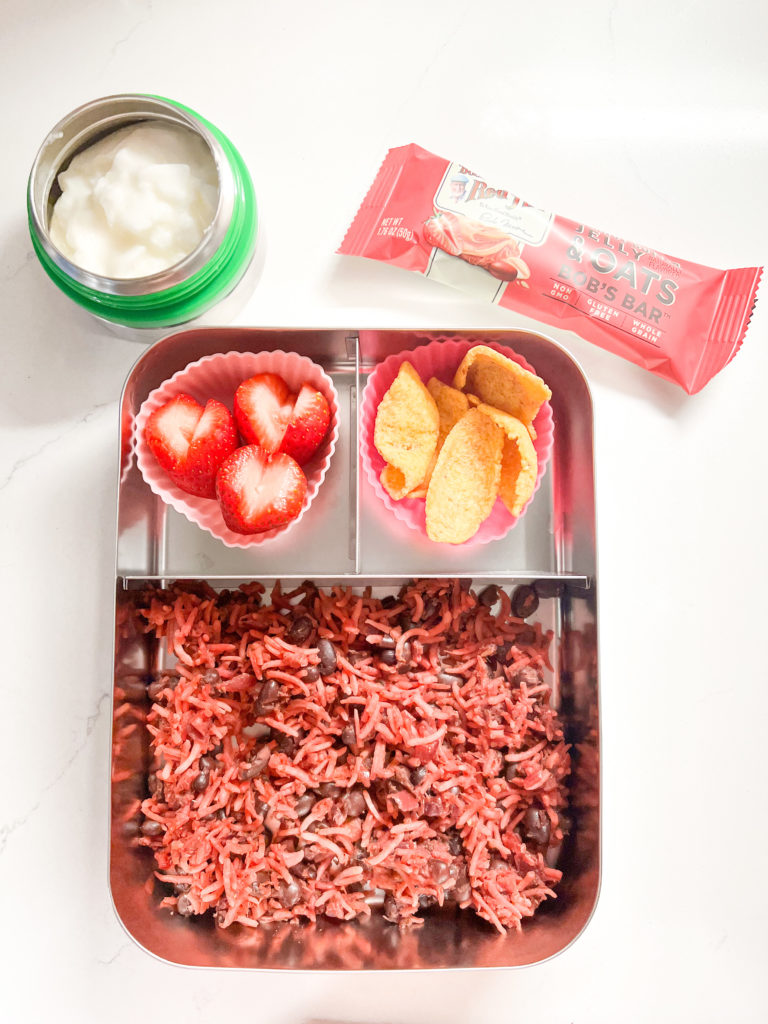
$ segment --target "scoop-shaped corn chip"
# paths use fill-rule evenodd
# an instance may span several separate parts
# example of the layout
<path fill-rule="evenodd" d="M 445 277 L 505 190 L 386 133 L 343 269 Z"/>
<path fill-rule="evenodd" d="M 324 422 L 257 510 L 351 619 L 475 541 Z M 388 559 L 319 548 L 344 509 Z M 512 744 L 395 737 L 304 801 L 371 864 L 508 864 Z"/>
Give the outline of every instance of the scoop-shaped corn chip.
<path fill-rule="evenodd" d="M 444 442 L 450 431 L 458 421 L 469 409 L 468 398 L 464 393 L 432 377 L 427 383 L 427 387 L 436 402 L 439 416 L 439 428 L 437 445 L 429 467 L 422 482 L 408 496 L 412 498 L 425 498 L 437 458 Z"/>
<path fill-rule="evenodd" d="M 403 474 L 400 470 L 393 466 L 388 464 L 382 471 L 380 475 L 380 482 L 384 488 L 394 500 L 400 500 L 407 496 L 412 496 L 405 484 L 405 479 Z"/>
<path fill-rule="evenodd" d="M 551 397 L 551 391 L 542 379 L 522 367 L 511 359 L 483 345 L 478 345 L 469 350 L 456 371 L 453 382 L 454 387 L 470 392 L 485 403 L 518 418 L 527 426 L 531 425 L 542 403 Z"/>
<path fill-rule="evenodd" d="M 428 488 L 428 483 L 423 482 L 408 493 L 407 497 L 410 499 L 425 499 Z M 428 479 L 430 479 L 436 462 L 436 456 L 433 456 L 433 460 L 427 474 Z"/>
<path fill-rule="evenodd" d="M 389 487 L 382 476 L 382 483 L 395 498 L 395 490 L 403 497 L 424 479 L 437 445 L 439 416 L 435 401 L 410 363 L 406 361 L 401 366 L 397 376 L 379 404 L 374 427 L 374 444 L 381 456 L 390 464 L 388 468 L 398 470 L 400 476 L 385 471 Z"/>
<path fill-rule="evenodd" d="M 433 376 L 427 383 L 427 388 L 435 401 L 439 416 L 439 445 L 443 442 L 452 428 L 463 416 L 469 409 L 468 397 L 462 391 L 443 383 Z"/>
<path fill-rule="evenodd" d="M 487 405 L 481 404 L 476 407 L 491 418 L 504 431 L 505 437 L 502 455 L 501 471 L 499 494 L 511 515 L 518 517 L 533 494 L 537 479 L 538 463 L 537 454 L 526 426 L 515 417 Z"/>
<path fill-rule="evenodd" d="M 434 541 L 458 544 L 470 539 L 491 512 L 499 490 L 504 432 L 494 421 L 477 409 L 472 409 L 459 420 L 447 436 L 437 460 L 428 489 L 426 500 L 426 527 L 428 536 Z"/>
<path fill-rule="evenodd" d="M 475 394 L 467 393 L 467 397 L 470 407 L 478 407 L 484 404 Z M 535 440 L 538 434 L 532 424 L 524 424 L 531 439 Z M 490 405 L 486 408 L 492 408 Z"/>

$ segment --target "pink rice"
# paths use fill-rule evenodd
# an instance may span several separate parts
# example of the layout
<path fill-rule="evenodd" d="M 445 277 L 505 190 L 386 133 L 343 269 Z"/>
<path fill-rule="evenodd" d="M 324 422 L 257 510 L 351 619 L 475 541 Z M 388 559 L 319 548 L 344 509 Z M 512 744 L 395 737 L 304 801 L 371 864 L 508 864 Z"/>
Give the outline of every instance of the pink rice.
<path fill-rule="evenodd" d="M 546 856 L 562 843 L 569 755 L 545 679 L 549 636 L 511 614 L 509 597 L 500 591 L 496 615 L 456 580 L 414 582 L 388 602 L 341 587 L 320 591 L 311 582 L 286 595 L 276 586 L 267 605 L 262 604 L 263 587 L 254 583 L 221 595 L 201 586 L 147 592 L 138 611 L 146 632 L 164 638 L 176 668 L 164 674 L 148 721 L 153 758 L 140 842 L 154 851 L 158 879 L 172 887 L 162 904 L 187 917 L 212 911 L 219 926 L 324 917 L 346 920 L 368 916 L 382 903 L 384 916 L 402 927 L 423 922 L 423 911 L 446 904 L 469 908 L 503 932 L 531 917 L 562 876 Z M 337 667 L 319 676 L 322 639 L 333 644 Z M 285 636 L 300 616 L 310 632 L 302 642 L 292 643 Z"/>

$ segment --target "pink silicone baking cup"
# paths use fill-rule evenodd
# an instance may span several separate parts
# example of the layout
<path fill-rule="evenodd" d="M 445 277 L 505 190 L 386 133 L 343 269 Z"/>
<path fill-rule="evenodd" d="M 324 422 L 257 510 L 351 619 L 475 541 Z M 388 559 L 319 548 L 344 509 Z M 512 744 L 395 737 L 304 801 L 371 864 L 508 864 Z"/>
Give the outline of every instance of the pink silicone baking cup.
<path fill-rule="evenodd" d="M 508 347 L 492 342 L 468 339 L 456 340 L 433 340 L 415 349 L 390 356 L 380 363 L 370 375 L 363 393 L 360 412 L 360 447 L 363 470 L 377 496 L 401 523 L 426 536 L 425 501 L 414 499 L 394 500 L 381 485 L 380 474 L 386 464 L 375 447 L 373 439 L 376 413 L 380 402 L 394 380 L 402 363 L 408 360 L 425 383 L 433 376 L 449 385 L 463 357 L 474 345 L 483 344 L 515 361 L 525 369 L 535 373 L 535 369 L 521 356 Z M 518 517 L 512 517 L 501 500 L 497 500 L 490 514 L 473 537 L 460 546 L 482 544 L 501 539 L 514 527 L 529 506 L 533 496 Z M 538 436 L 534 442 L 538 463 L 538 471 L 534 494 L 538 490 L 552 451 L 554 435 L 554 424 L 550 404 L 545 401 L 533 422 Z"/>
<path fill-rule="evenodd" d="M 205 357 L 186 366 L 149 395 L 141 407 L 136 420 L 134 437 L 137 463 L 145 481 L 153 492 L 188 519 L 230 547 L 247 548 L 264 543 L 286 532 L 298 523 L 307 512 L 327 473 L 338 437 L 338 397 L 332 381 L 319 365 L 297 353 L 279 351 L 220 353 Z M 307 479 L 307 494 L 301 513 L 292 522 L 274 530 L 258 534 L 242 535 L 229 530 L 225 524 L 217 501 L 189 495 L 176 486 L 156 461 L 144 439 L 144 430 L 149 416 L 171 398 L 184 391 L 204 405 L 210 398 L 220 400 L 232 411 L 235 391 L 241 382 L 254 375 L 268 372 L 280 375 L 295 394 L 305 382 L 326 396 L 330 409 L 330 423 L 328 432 L 319 450 L 303 468 Z"/>

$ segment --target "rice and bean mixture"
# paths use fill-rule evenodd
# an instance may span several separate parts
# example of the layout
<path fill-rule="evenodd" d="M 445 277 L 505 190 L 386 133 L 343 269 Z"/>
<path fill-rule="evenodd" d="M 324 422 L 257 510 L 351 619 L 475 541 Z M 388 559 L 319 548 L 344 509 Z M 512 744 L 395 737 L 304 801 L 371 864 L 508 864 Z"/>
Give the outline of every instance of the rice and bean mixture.
<path fill-rule="evenodd" d="M 146 631 L 164 639 L 176 666 L 150 685 L 152 760 L 140 842 L 154 851 L 157 878 L 170 886 L 162 904 L 185 917 L 213 912 L 219 926 L 329 917 L 348 921 L 378 912 L 402 927 L 422 923 L 425 909 L 447 903 L 471 909 L 503 933 L 531 916 L 561 878 L 552 858 L 563 838 L 569 754 L 544 678 L 549 637 L 524 620 L 525 602 L 491 585 L 477 595 L 459 580 L 418 581 L 383 599 L 342 587 L 321 590 L 309 581 L 287 594 L 277 585 L 268 599 L 260 583 L 218 594 L 206 585 L 148 591 L 138 612 Z"/>

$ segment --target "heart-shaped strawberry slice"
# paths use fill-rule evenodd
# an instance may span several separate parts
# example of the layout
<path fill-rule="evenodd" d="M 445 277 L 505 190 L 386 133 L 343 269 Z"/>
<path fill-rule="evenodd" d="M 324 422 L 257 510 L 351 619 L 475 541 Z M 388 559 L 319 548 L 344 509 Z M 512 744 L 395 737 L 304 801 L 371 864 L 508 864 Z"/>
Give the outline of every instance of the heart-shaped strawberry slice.
<path fill-rule="evenodd" d="M 292 414 L 295 397 L 281 376 L 271 373 L 264 373 L 253 376 L 242 382 L 237 389 L 234 400 L 234 412 L 236 422 L 242 436 L 247 443 L 260 445 L 268 453 L 275 453 L 279 448 Z"/>
<path fill-rule="evenodd" d="M 224 521 L 229 529 L 240 534 L 252 534 L 268 531 L 287 524 L 297 517 L 301 511 L 306 496 L 307 482 L 301 467 L 288 455 L 281 453 L 271 455 L 258 445 L 253 444 L 237 449 L 223 462 L 217 475 L 216 490 Z"/>
<path fill-rule="evenodd" d="M 281 442 L 279 450 L 291 456 L 302 466 L 309 461 L 319 447 L 328 430 L 330 422 L 330 411 L 328 403 L 323 394 L 305 383 L 295 400 L 290 419 Z"/>
<path fill-rule="evenodd" d="M 308 384 L 303 384 L 297 395 L 292 393 L 283 378 L 274 373 L 262 373 L 247 379 L 240 384 L 235 394 L 234 405 L 235 419 L 245 442 L 258 444 L 269 453 L 285 452 L 303 466 L 314 455 L 327 433 L 330 422 L 330 408 L 324 395 Z"/>
<path fill-rule="evenodd" d="M 212 399 L 204 407 L 188 394 L 182 393 L 169 400 L 149 417 L 144 432 L 146 442 L 158 462 L 179 488 L 191 495 L 212 499 L 216 497 L 215 481 L 218 468 L 224 460 L 237 447 L 237 431 L 232 414 L 222 403 Z"/>

